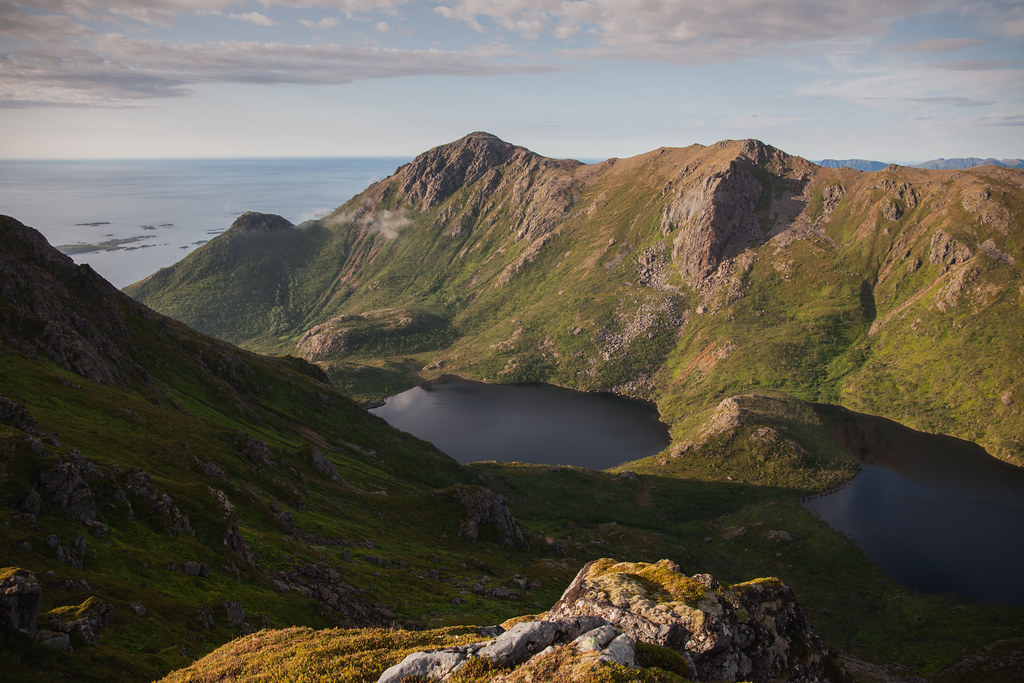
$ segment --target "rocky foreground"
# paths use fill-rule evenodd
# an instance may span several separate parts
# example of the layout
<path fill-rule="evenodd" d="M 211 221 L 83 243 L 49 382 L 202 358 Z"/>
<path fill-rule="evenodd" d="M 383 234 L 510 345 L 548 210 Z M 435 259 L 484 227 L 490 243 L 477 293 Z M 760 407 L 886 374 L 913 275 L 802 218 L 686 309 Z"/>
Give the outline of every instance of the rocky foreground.
<path fill-rule="evenodd" d="M 501 625 L 453 637 L 443 629 L 420 633 L 420 641 L 447 640 L 446 646 L 409 652 L 400 633 L 386 636 L 356 629 L 340 640 L 338 630 L 321 632 L 319 650 L 306 633 L 288 633 L 286 648 L 272 632 L 261 632 L 235 641 L 164 680 L 181 681 L 242 680 L 262 676 L 268 671 L 289 681 L 312 675 L 339 680 L 375 680 L 386 683 L 415 680 L 508 683 L 539 681 L 777 681 L 810 682 L 843 680 L 843 674 L 834 651 L 824 645 L 812 631 L 790 588 L 773 577 L 727 586 L 706 573 L 687 577 L 675 562 L 635 563 L 602 559 L 586 564 L 548 613 L 512 619 Z M 374 663 L 368 667 L 364 656 L 372 652 Z M 380 645 L 384 637 L 395 649 Z M 310 671 L 311 661 L 320 668 Z M 362 642 L 362 650 L 351 643 Z"/>

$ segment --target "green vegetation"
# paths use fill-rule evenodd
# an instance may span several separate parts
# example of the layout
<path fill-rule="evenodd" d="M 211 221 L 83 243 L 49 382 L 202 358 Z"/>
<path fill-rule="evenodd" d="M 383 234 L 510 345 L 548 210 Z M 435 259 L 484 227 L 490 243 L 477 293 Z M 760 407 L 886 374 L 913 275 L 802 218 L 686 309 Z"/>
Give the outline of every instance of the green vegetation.
<path fill-rule="evenodd" d="M 0 361 L 4 395 L 38 422 L 38 435 L 9 419 L 0 425 L 0 535 L 6 563 L 32 570 L 43 584 L 44 613 L 72 613 L 96 595 L 116 608 L 98 646 L 59 654 L 31 644 L 5 658 L 11 680 L 44 676 L 97 680 L 127 669 L 152 679 L 224 645 L 189 673 L 200 680 L 251 675 L 260 661 L 275 677 L 297 681 L 323 671 L 357 680 L 418 649 L 474 636 L 460 624 L 487 624 L 547 609 L 583 564 L 603 555 L 650 563 L 667 557 L 691 573 L 711 573 L 727 584 L 776 575 L 793 588 L 818 634 L 841 651 L 932 675 L 950 665 L 961 648 L 1022 636 L 1022 611 L 915 593 L 886 578 L 855 546 L 800 506 L 800 498 L 849 480 L 858 466 L 830 437 L 809 403 L 834 403 L 978 442 L 1006 461 L 1024 463 L 1024 387 L 1006 360 L 1024 358 L 1020 225 L 1024 193 L 1019 172 L 989 168 L 949 174 L 898 169 L 872 175 L 815 167 L 754 143 L 721 143 L 585 167 L 521 156 L 468 182 L 410 178 L 416 164 L 358 196 L 326 220 L 297 227 L 274 217 L 247 214 L 225 234 L 127 291 L 143 302 L 214 336 L 275 357 L 246 353 L 120 302 L 72 301 L 68 306 L 90 320 L 124 320 L 113 345 L 127 349 L 112 381 L 89 380 L 55 356 L 24 348 L 42 337 L 47 321 L 27 316 L 4 339 Z M 446 372 L 492 382 L 540 381 L 587 390 L 609 390 L 655 401 L 674 441 L 663 453 L 607 471 L 490 462 L 460 467 L 427 444 L 390 429 L 326 383 L 308 363 L 285 354 L 313 359 L 344 392 L 366 403 Z M 73 448 L 97 467 L 93 488 L 108 535 L 101 536 L 45 498 L 38 518 L 22 512 L 28 488 Z M 466 511 L 453 493 L 455 485 L 487 487 L 505 498 L 531 544 L 508 547 L 487 527 L 474 545 L 458 533 Z M 190 533 L 172 535 L 158 506 L 123 483 L 135 467 L 189 519 Z M 646 667 L 671 681 L 684 674 L 669 654 L 641 649 Z M 723 191 L 750 182 L 762 188 L 732 222 L 716 212 L 741 202 Z M 66 548 L 85 535 L 83 569 L 56 561 L 50 533 Z M 255 566 L 224 544 L 232 519 L 218 492 L 230 503 Z M 341 579 L 316 579 L 342 600 L 334 610 L 300 578 L 331 568 Z M 246 629 L 227 620 L 225 601 L 241 603 L 248 628 L 274 628 L 222 645 Z M 427 631 L 337 630 L 379 624 L 388 616 Z M 710 273 L 695 278 L 684 265 L 705 259 Z M 185 561 L 209 565 L 206 577 L 184 573 Z M 515 601 L 486 596 L 496 587 L 517 591 Z M 723 246 L 720 255 L 700 251 L 712 236 Z M 0 299 L 0 315 L 17 314 L 10 299 Z M 23 275 L 11 286 L 20 293 L 35 281 Z M 4 236 L 0 243 L 12 255 L 22 248 Z M 772 238 L 778 220 L 791 230 Z"/>

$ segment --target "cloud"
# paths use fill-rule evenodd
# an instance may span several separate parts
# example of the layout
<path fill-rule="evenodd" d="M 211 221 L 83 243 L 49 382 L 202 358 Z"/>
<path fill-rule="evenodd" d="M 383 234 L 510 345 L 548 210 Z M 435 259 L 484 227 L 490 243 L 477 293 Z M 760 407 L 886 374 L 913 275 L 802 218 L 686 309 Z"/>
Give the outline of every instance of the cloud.
<path fill-rule="evenodd" d="M 1019 127 L 1024 126 L 1024 115 L 1005 115 L 1007 116 L 984 117 L 980 117 L 977 121 L 987 126 L 1002 126 Z"/>
<path fill-rule="evenodd" d="M 373 210 L 364 208 L 353 211 L 344 211 L 336 214 L 324 220 L 324 224 L 330 228 L 353 223 L 376 233 L 389 240 L 395 239 L 403 229 L 412 224 L 412 220 L 405 214 L 404 210 L 390 211 L 385 209 Z"/>
<path fill-rule="evenodd" d="M 335 27 L 339 25 L 340 19 L 336 17 L 324 17 L 318 21 L 304 20 L 306 19 L 299 20 L 299 23 L 304 26 L 311 29 L 327 29 Z"/>
<path fill-rule="evenodd" d="M 230 19 L 249 22 L 260 26 L 271 27 L 278 25 L 278 22 L 258 12 L 252 11 L 244 14 L 232 13 L 228 15 Z"/>
<path fill-rule="evenodd" d="M 384 21 L 380 21 L 376 23 L 375 28 L 378 32 L 383 33 L 387 33 L 390 29 L 388 23 Z"/>
<path fill-rule="evenodd" d="M 918 97 L 902 98 L 906 101 L 915 102 L 926 104 L 947 104 L 959 107 L 973 107 L 988 106 L 996 103 L 991 100 L 976 100 L 964 97 L 956 96 L 932 96 L 930 97 Z"/>
<path fill-rule="evenodd" d="M 1003 69 L 1020 65 L 1016 62 L 1005 60 L 964 60 L 962 61 L 945 62 L 932 64 L 932 68 L 944 69 L 954 71 L 987 71 Z"/>
<path fill-rule="evenodd" d="M 791 0 L 785 3 L 754 0 L 679 1 L 649 0 L 508 0 L 498 3 L 488 0 L 457 0 L 437 6 L 434 12 L 450 20 L 461 22 L 482 33 L 493 26 L 531 40 L 546 35 L 580 44 L 566 49 L 581 56 L 623 58 L 681 63 L 703 63 L 741 58 L 765 53 L 782 46 L 798 46 L 805 43 L 846 41 L 859 36 L 885 34 L 891 22 L 933 10 L 936 4 L 930 0 Z"/>
<path fill-rule="evenodd" d="M 985 41 L 969 38 L 947 38 L 943 39 L 931 39 L 923 40 L 899 46 L 895 49 L 900 52 L 923 53 L 935 53 L 953 51 L 982 44 Z"/>
<path fill-rule="evenodd" d="M 338 85 L 360 80 L 428 75 L 471 76 L 517 73 L 540 73 L 558 70 L 550 65 L 515 62 L 515 54 L 501 48 L 480 47 L 454 51 L 427 49 L 406 50 L 324 43 L 298 45 L 276 42 L 236 41 L 172 44 L 120 34 L 97 34 L 62 25 L 51 29 L 75 37 L 60 48 L 30 46 L 0 55 L 0 106 L 8 107 L 41 104 L 76 106 L 122 106 L 153 98 L 188 96 L 193 93 L 193 87 L 205 83 Z"/>
<path fill-rule="evenodd" d="M 767 116 L 755 113 L 746 115 L 725 117 L 718 122 L 724 125 L 735 127 L 743 130 L 771 128 L 772 127 L 790 125 L 805 120 L 801 117 L 779 117 Z"/>

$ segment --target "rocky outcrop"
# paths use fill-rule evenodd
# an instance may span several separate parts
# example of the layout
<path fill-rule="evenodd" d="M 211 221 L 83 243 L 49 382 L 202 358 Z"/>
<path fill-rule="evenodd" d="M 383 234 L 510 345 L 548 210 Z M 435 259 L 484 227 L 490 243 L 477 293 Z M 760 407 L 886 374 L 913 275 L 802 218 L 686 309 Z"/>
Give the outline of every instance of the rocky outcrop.
<path fill-rule="evenodd" d="M 550 620 L 588 616 L 601 617 L 638 641 L 663 646 L 681 653 L 692 662 L 698 680 L 821 681 L 825 679 L 825 660 L 830 654 L 812 632 L 790 589 L 776 579 L 762 579 L 726 587 L 706 573 L 687 577 L 674 562 L 663 560 L 657 563 L 618 563 L 607 558 L 587 564 L 549 612 Z"/>
<path fill-rule="evenodd" d="M 95 522 L 97 518 L 97 502 L 89 481 L 102 477 L 94 464 L 83 457 L 79 451 L 75 450 L 65 455 L 57 464 L 40 475 L 39 486 L 43 498 L 70 518 L 83 522 Z"/>
<path fill-rule="evenodd" d="M 770 682 L 781 681 L 826 682 L 825 661 L 834 656 L 811 631 L 790 589 L 776 579 L 762 579 L 726 587 L 706 573 L 687 577 L 671 560 L 654 563 L 619 563 L 607 558 L 587 564 L 544 618 L 521 621 L 491 640 L 411 654 L 379 676 L 379 683 L 395 683 L 414 676 L 418 680 L 443 680 L 479 659 L 492 668 L 512 670 L 492 677 L 489 683 L 513 683 L 544 680 L 585 681 L 601 677 L 597 671 L 603 664 L 629 668 L 652 666 L 638 651 L 638 643 L 674 651 L 679 673 L 693 680 Z"/>
<path fill-rule="evenodd" d="M 756 213 L 757 205 L 764 188 L 743 164 L 733 160 L 724 170 L 707 176 L 699 187 L 690 189 L 666 208 L 662 229 L 669 233 L 678 228 L 673 244 L 673 260 L 684 280 L 699 289 L 704 280 L 718 269 L 722 262 L 739 254 L 742 250 L 756 241 L 761 232 Z"/>
<path fill-rule="evenodd" d="M 492 526 L 504 544 L 511 546 L 528 544 L 527 536 L 516 522 L 509 509 L 505 498 L 484 487 L 463 485 L 456 486 L 439 491 L 434 494 L 440 496 L 454 496 L 464 509 L 465 516 L 459 524 L 458 534 L 465 537 L 473 543 L 477 542 L 482 526 Z"/>
<path fill-rule="evenodd" d="M 933 235 L 930 245 L 929 258 L 930 263 L 942 266 L 942 272 L 946 272 L 951 268 L 965 262 L 973 256 L 972 250 L 966 245 L 942 231 L 936 231 Z"/>
<path fill-rule="evenodd" d="M 577 656 L 576 661 L 586 657 L 592 664 L 611 663 L 632 667 L 635 659 L 635 642 L 618 629 L 599 618 L 583 617 L 574 619 L 525 621 L 516 624 L 493 639 L 477 643 L 410 654 L 399 663 L 386 670 L 378 679 L 378 683 L 398 683 L 412 677 L 419 679 L 441 680 L 475 659 L 487 660 L 492 667 L 503 668 L 524 666 L 527 670 L 537 666 L 534 658 L 542 659 L 564 648 L 571 648 Z M 552 676 L 549 667 L 545 667 L 545 680 L 569 680 L 559 676 Z M 495 683 L 517 679 L 501 676 L 491 680 Z"/>
<path fill-rule="evenodd" d="M 19 429 L 27 434 L 39 436 L 40 434 L 38 423 L 29 413 L 26 407 L 11 400 L 0 394 L 0 423 Z"/>
<path fill-rule="evenodd" d="M 473 184 L 492 169 L 505 163 L 518 152 L 536 156 L 524 149 L 510 144 L 488 133 L 477 132 L 451 143 L 434 148 L 416 157 L 413 161 L 397 170 L 396 179 L 400 182 L 399 191 L 406 200 L 426 211 L 438 205 L 459 188 Z"/>
<path fill-rule="evenodd" d="M 278 570 L 271 584 L 275 590 L 282 593 L 293 590 L 305 597 L 318 601 L 322 605 L 321 614 L 347 627 L 369 627 L 392 626 L 400 622 L 395 614 L 382 605 L 368 603 L 366 593 L 345 581 L 342 572 L 338 567 L 322 563 L 310 563 L 287 570 Z"/>
<path fill-rule="evenodd" d="M 92 596 L 76 609 L 72 619 L 65 621 L 59 616 L 54 616 L 50 626 L 53 631 L 62 632 L 71 636 L 72 642 L 92 646 L 99 646 L 99 637 L 115 616 L 115 608 L 110 604 Z"/>
<path fill-rule="evenodd" d="M 148 473 L 138 468 L 133 468 L 124 477 L 122 483 L 124 487 L 135 500 L 132 506 L 133 514 L 137 514 L 141 511 L 144 516 L 152 516 L 158 519 L 163 529 L 173 536 L 192 533 L 188 516 L 181 513 L 168 494 L 152 485 L 150 481 L 151 477 Z"/>
<path fill-rule="evenodd" d="M 39 619 L 42 596 L 42 591 L 38 580 L 34 574 L 26 570 L 8 567 L 0 570 L 0 634 L 23 634 L 32 638 L 36 633 Z"/>
<path fill-rule="evenodd" d="M 120 293 L 87 265 L 77 265 L 68 257 L 52 248 L 41 234 L 8 216 L 0 216 L 0 299 L 6 304 L 0 307 L 0 340 L 30 357 L 44 357 L 71 371 L 94 381 L 106 383 L 123 383 L 134 378 L 149 379 L 135 359 L 132 344 L 133 334 L 125 313 L 151 315 L 146 309 Z"/>

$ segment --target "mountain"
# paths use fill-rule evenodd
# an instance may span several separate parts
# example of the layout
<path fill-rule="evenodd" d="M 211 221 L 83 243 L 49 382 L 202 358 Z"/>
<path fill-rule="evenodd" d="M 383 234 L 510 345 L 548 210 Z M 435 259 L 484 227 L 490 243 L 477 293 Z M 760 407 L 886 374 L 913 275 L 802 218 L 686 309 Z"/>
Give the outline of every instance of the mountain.
<path fill-rule="evenodd" d="M 849 168 L 862 171 L 871 172 L 882 170 L 888 165 L 884 162 L 861 159 L 848 159 L 844 160 L 828 159 L 813 162 L 820 166 L 828 168 Z"/>
<path fill-rule="evenodd" d="M 930 171 L 893 166 L 875 173 L 821 167 L 753 140 L 657 150 L 640 156 L 592 164 L 550 159 L 478 132 L 424 153 L 320 221 L 293 227 L 277 217 L 244 214 L 225 234 L 126 291 L 155 308 L 219 337 L 257 350 L 300 355 L 322 367 L 335 382 L 367 400 L 446 372 L 496 382 L 535 381 L 627 394 L 656 402 L 678 448 L 693 440 L 689 432 L 725 397 L 757 390 L 882 415 L 924 431 L 946 433 L 977 442 L 1005 461 L 1024 463 L 1021 377 L 1006 366 L 1006 359 L 1024 357 L 1024 326 L 1020 313 L 1024 173 L 992 166 L 960 171 Z"/>
<path fill-rule="evenodd" d="M 986 165 L 990 165 L 1021 169 L 1024 168 L 1024 160 L 1020 159 L 1005 159 L 999 160 L 992 158 L 971 158 L 953 158 L 949 159 L 943 158 L 936 159 L 920 163 L 915 165 L 916 168 L 949 170 L 950 169 L 966 169 Z"/>
<path fill-rule="evenodd" d="M 481 133 L 429 152 L 320 222 L 295 227 L 277 217 L 248 214 L 213 245 L 139 286 L 208 319 L 219 333 L 268 350 L 304 352 L 366 399 L 446 370 L 496 380 L 532 377 L 656 398 L 676 442 L 661 455 L 608 471 L 492 462 L 460 466 L 421 441 L 394 431 L 346 398 L 310 362 L 286 355 L 260 356 L 194 331 L 124 296 L 90 270 L 55 252 L 38 233 L 10 218 L 0 218 L 0 608 L 0 652 L 5 680 L 152 680 L 254 630 L 180 676 L 269 671 L 287 681 L 343 660 L 331 675 L 356 681 L 422 648 L 483 638 L 474 626 L 546 611 L 584 565 L 603 555 L 633 559 L 623 581 L 667 599 L 713 590 L 748 628 L 743 585 L 753 576 L 780 576 L 798 598 L 814 631 L 862 670 L 889 664 L 930 675 L 954 664 L 958 651 L 1001 641 L 980 660 L 987 667 L 1020 636 L 1021 610 L 917 593 L 898 584 L 800 504 L 801 497 L 841 484 L 857 470 L 817 407 L 785 393 L 811 395 L 823 337 L 855 368 L 846 338 L 889 310 L 877 288 L 866 291 L 854 265 L 872 260 L 908 221 L 887 217 L 879 236 L 852 218 L 866 209 L 848 199 L 866 175 L 841 170 L 821 179 L 808 163 L 751 141 L 672 150 L 592 165 L 549 160 Z M 914 272 L 971 273 L 951 305 L 961 334 L 984 312 L 990 349 L 972 347 L 975 363 L 1020 356 L 999 337 L 1017 318 L 979 306 L 973 286 L 1000 301 L 990 273 L 1010 278 L 1016 246 L 1005 235 L 978 249 L 962 229 L 935 243 L 943 265 L 921 263 Z M 1011 171 L 998 186 L 987 169 L 966 208 L 998 223 L 1002 197 L 1014 194 Z M 914 215 L 909 190 L 882 184 L 873 191 L 878 213 Z M 672 672 L 686 659 L 649 649 Z M 902 348 L 876 355 L 897 371 Z M 896 315 L 875 333 L 881 338 L 904 320 Z M 951 356 L 940 369 L 945 372 L 966 362 Z M 776 588 L 775 580 L 758 580 L 750 588 Z"/>
<path fill-rule="evenodd" d="M 911 165 L 914 168 L 937 170 L 959 170 L 989 165 L 1020 169 L 1024 168 L 1024 159 L 1014 159 L 972 158 L 957 158 L 949 159 L 941 158 Z M 813 163 L 829 168 L 849 168 L 862 171 L 871 172 L 883 170 L 888 164 L 883 162 L 860 159 L 837 160 L 833 159 L 825 159 Z"/>

